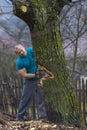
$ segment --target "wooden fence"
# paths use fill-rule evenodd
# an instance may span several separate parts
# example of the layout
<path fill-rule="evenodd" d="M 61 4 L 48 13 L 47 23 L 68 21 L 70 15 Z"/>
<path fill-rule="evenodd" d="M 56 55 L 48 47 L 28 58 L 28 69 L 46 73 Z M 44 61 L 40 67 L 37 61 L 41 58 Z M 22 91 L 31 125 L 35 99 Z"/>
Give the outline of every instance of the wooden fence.
<path fill-rule="evenodd" d="M 85 78 L 83 77 L 85 76 L 82 77 L 78 80 L 77 81 L 75 86 L 76 90 L 76 92 L 79 104 L 84 118 L 85 122 L 86 125 L 87 123 L 87 79 Z"/>
<path fill-rule="evenodd" d="M 12 84 L 5 83 L 1 83 L 0 86 L 0 111 L 4 112 L 5 113 L 9 114 L 9 113 L 15 116 L 17 114 L 19 102 L 21 96 L 22 86 L 22 81 L 20 80 L 16 80 L 13 84 L 11 83 Z M 39 117 L 37 117 L 36 118 L 36 113 L 37 111 L 37 116 L 38 116 L 38 113 L 36 108 L 37 108 L 35 101 L 35 97 L 34 97 L 32 102 L 26 114 L 28 119 L 28 114 L 31 119 L 35 119 Z"/>
<path fill-rule="evenodd" d="M 17 112 L 19 101 L 21 95 L 22 85 L 21 87 L 22 83 L 21 80 L 19 80 L 15 81 L 13 84 L 1 83 L 0 86 L 0 110 L 6 112 L 10 113 L 14 115 L 17 113 Z M 84 80 L 84 78 L 80 78 L 82 79 L 77 80 L 75 87 L 77 96 L 81 110 L 83 114 L 85 121 L 86 124 L 87 122 L 87 80 Z M 28 112 L 30 117 L 34 119 L 38 117 L 36 117 L 36 111 L 38 116 L 38 113 L 35 108 L 36 106 L 35 101 L 34 103 L 35 99 L 34 98 L 34 101 L 32 103 Z"/>

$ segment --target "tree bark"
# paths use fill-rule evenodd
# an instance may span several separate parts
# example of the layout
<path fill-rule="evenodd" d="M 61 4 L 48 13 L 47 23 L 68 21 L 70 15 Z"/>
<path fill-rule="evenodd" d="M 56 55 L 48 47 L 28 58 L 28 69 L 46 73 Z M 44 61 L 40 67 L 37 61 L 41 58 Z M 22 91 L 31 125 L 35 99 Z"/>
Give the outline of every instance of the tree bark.
<path fill-rule="evenodd" d="M 63 122 L 67 124 L 67 123 L 76 124 L 80 124 L 81 119 L 80 110 L 77 99 L 75 89 L 73 85 L 71 76 L 69 71 L 67 67 L 66 59 L 64 53 L 64 51 L 62 46 L 62 42 L 60 33 L 58 20 L 58 16 L 54 9 L 54 5 L 56 4 L 56 1 L 52 1 L 52 2 L 49 6 L 46 0 L 44 2 L 41 0 L 40 1 L 36 0 L 36 2 L 33 0 L 32 0 L 36 17 L 36 22 L 35 22 L 32 36 L 34 52 L 35 56 L 37 61 L 44 66 L 54 74 L 54 79 L 46 81 L 46 83 L 44 80 L 44 88 L 43 88 L 45 92 L 45 99 L 47 106 L 51 105 L 50 106 L 49 108 L 48 106 L 49 112 L 51 108 L 53 112 L 54 111 L 60 113 Z"/>

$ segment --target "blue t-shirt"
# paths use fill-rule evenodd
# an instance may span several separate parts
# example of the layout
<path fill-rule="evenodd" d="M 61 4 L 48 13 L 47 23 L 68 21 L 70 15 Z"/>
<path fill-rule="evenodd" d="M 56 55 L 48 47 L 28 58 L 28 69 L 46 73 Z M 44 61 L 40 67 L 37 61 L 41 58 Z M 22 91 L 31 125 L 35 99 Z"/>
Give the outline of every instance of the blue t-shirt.
<path fill-rule="evenodd" d="M 31 73 L 34 74 L 36 72 L 37 68 L 36 63 L 34 58 L 33 51 L 32 47 L 30 47 L 26 49 L 27 55 L 23 57 L 19 56 L 16 62 L 16 69 L 19 70 L 20 70 L 24 68 L 26 69 L 27 73 Z"/>

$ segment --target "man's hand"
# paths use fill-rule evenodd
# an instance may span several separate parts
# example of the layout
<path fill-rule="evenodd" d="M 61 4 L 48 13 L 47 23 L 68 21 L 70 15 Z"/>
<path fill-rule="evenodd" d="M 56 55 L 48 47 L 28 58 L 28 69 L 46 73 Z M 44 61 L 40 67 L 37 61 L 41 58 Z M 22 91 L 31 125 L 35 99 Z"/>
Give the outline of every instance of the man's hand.
<path fill-rule="evenodd" d="M 36 71 L 35 75 L 38 79 L 40 76 L 39 75 L 39 71 Z"/>

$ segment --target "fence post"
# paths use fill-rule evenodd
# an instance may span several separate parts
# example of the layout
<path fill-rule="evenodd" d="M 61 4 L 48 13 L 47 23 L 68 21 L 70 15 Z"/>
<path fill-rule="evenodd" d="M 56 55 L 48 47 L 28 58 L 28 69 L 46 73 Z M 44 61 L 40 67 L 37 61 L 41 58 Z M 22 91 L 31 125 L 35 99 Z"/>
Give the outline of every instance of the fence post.
<path fill-rule="evenodd" d="M 83 108 L 83 115 L 85 123 L 86 124 L 85 111 L 85 88 L 84 79 L 82 79 L 82 96 Z"/>

